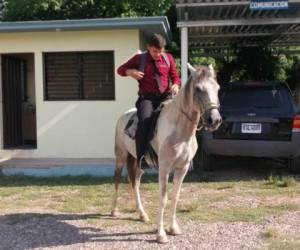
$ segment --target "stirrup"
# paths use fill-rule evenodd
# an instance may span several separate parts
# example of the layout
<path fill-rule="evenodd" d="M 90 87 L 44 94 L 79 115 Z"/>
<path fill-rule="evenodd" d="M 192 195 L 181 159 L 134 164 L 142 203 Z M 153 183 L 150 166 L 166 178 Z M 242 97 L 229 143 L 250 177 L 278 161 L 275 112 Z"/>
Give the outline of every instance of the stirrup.
<path fill-rule="evenodd" d="M 140 159 L 138 163 L 138 165 L 143 171 L 145 169 L 149 169 L 150 167 L 146 161 L 144 154 Z"/>

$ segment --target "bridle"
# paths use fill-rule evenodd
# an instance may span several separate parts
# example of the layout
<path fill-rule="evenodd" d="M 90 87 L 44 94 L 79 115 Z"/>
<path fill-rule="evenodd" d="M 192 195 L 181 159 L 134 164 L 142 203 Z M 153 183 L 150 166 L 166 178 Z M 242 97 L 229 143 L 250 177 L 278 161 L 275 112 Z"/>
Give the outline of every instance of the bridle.
<path fill-rule="evenodd" d="M 216 109 L 219 111 L 220 107 L 221 106 L 215 103 L 211 102 L 210 102 L 207 108 L 205 110 L 203 102 L 201 100 L 200 110 L 200 121 L 199 119 L 198 124 L 196 130 L 199 131 L 208 124 L 204 120 L 205 114 L 209 113 L 211 110 Z M 183 113 L 188 120 L 193 123 L 196 123 L 196 120 L 192 119 L 181 107 L 180 109 L 181 113 Z"/>
<path fill-rule="evenodd" d="M 207 124 L 204 118 L 205 116 L 205 114 L 209 113 L 211 110 L 215 109 L 219 111 L 220 111 L 220 105 L 216 103 L 212 102 L 209 102 L 208 105 L 204 105 L 203 101 L 201 98 L 197 97 L 199 108 L 200 106 L 200 120 L 198 121 L 197 128 L 196 130 L 198 131 L 200 130 L 207 125 Z M 193 123 L 196 123 L 196 120 L 190 117 L 189 117 L 188 113 L 186 113 L 180 106 L 180 110 L 188 120 Z M 194 98 L 196 97 L 196 93 L 194 90 L 193 96 L 194 94 Z"/>

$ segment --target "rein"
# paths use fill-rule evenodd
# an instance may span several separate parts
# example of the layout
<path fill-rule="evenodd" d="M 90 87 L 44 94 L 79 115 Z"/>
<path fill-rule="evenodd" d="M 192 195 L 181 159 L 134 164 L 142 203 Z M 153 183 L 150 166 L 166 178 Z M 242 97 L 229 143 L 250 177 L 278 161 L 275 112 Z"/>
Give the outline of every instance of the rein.
<path fill-rule="evenodd" d="M 207 109 L 203 112 L 201 113 L 200 111 L 200 119 L 198 123 L 198 125 L 196 129 L 196 131 L 200 131 L 205 125 L 205 122 L 203 118 L 205 113 L 206 112 L 207 112 L 213 109 L 217 109 L 217 110 L 219 109 L 219 105 L 213 104 L 215 103 L 210 103 L 210 105 L 208 109 Z M 181 113 L 183 113 L 188 120 L 193 123 L 196 123 L 196 121 L 189 117 L 189 116 L 182 108 L 181 106 L 180 109 Z"/>
<path fill-rule="evenodd" d="M 200 114 L 200 119 L 198 123 L 198 125 L 196 129 L 196 131 L 197 131 L 201 130 L 204 126 L 204 121 L 202 117 L 203 117 L 203 114 L 204 113 Z M 194 120 L 188 116 L 188 114 L 184 111 L 183 110 L 181 107 L 180 110 L 185 116 L 189 121 L 196 124 L 196 120 Z"/>

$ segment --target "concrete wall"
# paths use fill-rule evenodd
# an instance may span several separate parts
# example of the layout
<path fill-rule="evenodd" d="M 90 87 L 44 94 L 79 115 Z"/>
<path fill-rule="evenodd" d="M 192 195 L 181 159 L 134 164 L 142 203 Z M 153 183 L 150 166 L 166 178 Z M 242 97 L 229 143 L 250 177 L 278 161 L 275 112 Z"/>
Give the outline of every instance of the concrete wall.
<path fill-rule="evenodd" d="M 0 153 L 0 158 L 4 159 L 12 157 L 26 157 L 31 158 L 40 157 L 77 158 L 110 158 L 114 157 L 114 133 L 116 121 L 122 113 L 133 106 L 137 96 L 137 84 L 133 79 L 120 77 L 116 73 L 115 80 L 116 101 L 44 101 L 43 76 L 43 52 L 76 51 L 92 51 L 113 50 L 115 58 L 115 69 L 140 48 L 140 39 L 138 30 L 114 30 L 112 31 L 87 31 L 65 32 L 49 32 L 15 33 L 0 34 L 0 54 L 5 53 L 34 53 L 35 95 L 37 122 L 37 149 L 33 150 L 4 150 L 1 146 Z M 1 94 L 0 130 L 2 127 L 3 122 L 2 113 L 2 92 Z M 4 137 L 1 135 L 0 140 Z"/>

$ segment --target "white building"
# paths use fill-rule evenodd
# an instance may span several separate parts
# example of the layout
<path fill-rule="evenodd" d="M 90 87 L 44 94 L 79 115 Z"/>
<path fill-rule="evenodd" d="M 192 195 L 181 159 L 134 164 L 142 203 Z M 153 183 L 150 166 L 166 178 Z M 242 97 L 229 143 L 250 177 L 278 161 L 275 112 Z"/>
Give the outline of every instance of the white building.
<path fill-rule="evenodd" d="M 169 25 L 166 17 L 147 17 L 143 18 L 131 18 L 49 21 L 0 23 L 0 59 L 1 64 L 0 79 L 1 92 L 0 113 L 0 160 L 15 158 L 114 158 L 114 133 L 116 120 L 125 111 L 133 106 L 137 96 L 137 84 L 133 79 L 120 77 L 116 73 L 116 68 L 145 44 L 145 37 L 154 32 L 164 34 L 169 40 L 170 32 Z"/>

